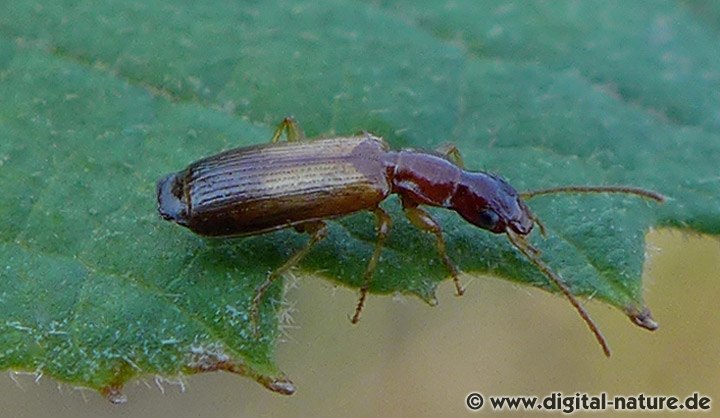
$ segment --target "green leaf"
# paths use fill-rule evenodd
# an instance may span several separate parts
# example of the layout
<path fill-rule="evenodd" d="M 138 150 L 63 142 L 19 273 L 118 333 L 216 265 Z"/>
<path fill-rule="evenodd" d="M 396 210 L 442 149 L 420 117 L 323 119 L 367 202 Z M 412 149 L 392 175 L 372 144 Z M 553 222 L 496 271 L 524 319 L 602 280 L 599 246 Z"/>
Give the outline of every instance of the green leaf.
<path fill-rule="evenodd" d="M 308 239 L 290 230 L 237 240 L 207 240 L 157 217 L 154 185 L 160 177 L 219 150 L 267 141 L 281 118 L 293 113 L 310 137 L 373 131 L 396 147 L 432 148 L 448 140 L 459 146 L 468 168 L 499 172 L 521 191 L 570 184 L 627 184 L 658 190 L 672 199 L 661 207 L 633 197 L 601 195 L 538 197 L 529 203 L 548 228 L 548 238 L 532 237 L 547 263 L 562 275 L 574 293 L 602 300 L 634 316 L 644 312 L 641 279 L 645 233 L 651 227 L 668 226 L 712 234 L 720 233 L 720 183 L 716 168 L 720 155 L 720 53 L 717 48 L 719 7 L 713 2 L 654 2 L 652 6 L 630 2 L 456 2 L 451 5 L 428 2 L 189 2 L 54 2 L 4 2 L 0 19 L 0 267 L 0 368 L 41 373 L 73 384 L 98 389 L 115 401 L 121 401 L 120 386 L 135 376 L 153 374 L 168 376 L 221 369 L 249 375 L 277 392 L 293 392 L 292 384 L 275 365 L 274 352 L 284 308 L 281 282 L 273 286 L 263 300 L 259 337 L 247 319 L 255 287 Z M 373 293 L 410 293 L 432 303 L 437 284 L 448 277 L 429 236 L 410 226 L 394 196 L 383 203 L 395 221 L 373 283 Z M 554 291 L 553 286 L 502 237 L 474 228 L 449 211 L 430 209 L 444 229 L 450 256 L 467 275 L 489 274 Z M 329 223 L 330 235 L 300 265 L 297 274 L 311 273 L 357 288 L 376 239 L 371 214 L 359 213 Z"/>

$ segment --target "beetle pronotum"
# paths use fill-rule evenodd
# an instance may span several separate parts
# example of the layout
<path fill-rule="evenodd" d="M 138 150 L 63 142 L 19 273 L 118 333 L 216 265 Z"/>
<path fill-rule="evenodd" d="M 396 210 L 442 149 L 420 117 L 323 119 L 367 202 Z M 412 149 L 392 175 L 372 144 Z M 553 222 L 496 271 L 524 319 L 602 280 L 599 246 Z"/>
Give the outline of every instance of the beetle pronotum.
<path fill-rule="evenodd" d="M 168 175 L 159 181 L 157 188 L 158 209 L 161 216 L 204 236 L 240 236 L 260 234 L 290 227 L 311 235 L 308 243 L 272 272 L 256 290 L 252 303 L 253 320 L 257 322 L 258 306 L 271 283 L 294 266 L 320 241 L 327 235 L 326 220 L 365 210 L 373 211 L 377 224 L 377 238 L 373 253 L 365 269 L 359 299 L 351 322 L 358 322 L 385 241 L 390 229 L 391 219 L 379 204 L 392 193 L 399 195 L 405 214 L 413 225 L 434 235 L 440 258 L 452 277 L 458 296 L 464 292 L 459 279 L 459 271 L 448 255 L 441 227 L 421 205 L 441 207 L 453 210 L 471 224 L 495 233 L 501 233 L 565 295 L 592 331 L 606 355 L 610 354 L 607 343 L 598 328 L 564 282 L 540 257 L 540 252 L 525 239 L 537 223 L 544 235 L 544 227 L 523 201 L 537 195 L 564 192 L 610 192 L 632 194 L 661 202 L 665 200 L 661 194 L 645 189 L 620 186 L 569 186 L 519 193 L 501 177 L 486 172 L 465 170 L 457 148 L 449 147 L 444 153 L 415 150 L 392 151 L 381 138 L 366 132 L 355 136 L 327 138 L 306 142 L 300 128 L 292 118 L 286 118 L 278 126 L 269 144 L 238 148 L 199 160 L 182 171 Z M 635 322 L 652 330 L 657 325 L 648 317 L 638 315 Z M 278 142 L 284 132 L 288 141 Z"/>

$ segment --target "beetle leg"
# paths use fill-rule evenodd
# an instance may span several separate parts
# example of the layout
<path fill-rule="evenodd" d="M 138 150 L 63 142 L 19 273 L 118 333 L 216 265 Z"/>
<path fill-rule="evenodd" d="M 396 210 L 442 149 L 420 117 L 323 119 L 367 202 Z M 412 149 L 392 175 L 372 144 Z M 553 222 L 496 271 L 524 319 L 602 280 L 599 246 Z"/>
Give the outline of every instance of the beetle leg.
<path fill-rule="evenodd" d="M 298 123 L 292 116 L 289 116 L 284 118 L 282 122 L 278 125 L 271 140 L 271 143 L 275 143 L 279 141 L 284 131 L 286 134 L 286 138 L 288 142 L 300 141 L 305 139 L 304 133 L 300 127 Z"/>
<path fill-rule="evenodd" d="M 388 214 L 381 207 L 377 207 L 372 210 L 376 217 L 377 240 L 376 241 L 374 251 L 369 261 L 363 276 L 363 283 L 360 289 L 360 295 L 355 312 L 351 320 L 353 324 L 358 323 L 370 286 L 371 286 L 374 272 L 380 257 L 381 251 L 390 229 L 392 222 Z"/>
<path fill-rule="evenodd" d="M 435 151 L 443 155 L 447 159 L 453 163 L 460 168 L 464 168 L 464 162 L 462 158 L 461 154 L 458 148 L 454 144 L 450 143 L 445 143 L 438 147 Z"/>
<path fill-rule="evenodd" d="M 442 233 L 442 229 L 438 223 L 432 218 L 430 214 L 421 208 L 415 203 L 407 199 L 403 199 L 403 206 L 405 214 L 412 224 L 421 230 L 429 232 L 435 235 L 436 239 L 436 244 L 439 255 L 452 277 L 456 288 L 457 295 L 460 296 L 464 294 L 464 289 L 459 279 L 459 271 L 447 254 L 446 249 L 446 245 Z"/>
<path fill-rule="evenodd" d="M 254 325 L 256 335 L 258 330 L 257 326 L 259 317 L 259 306 L 264 294 L 274 281 L 280 277 L 286 272 L 296 265 L 312 248 L 316 244 L 327 236 L 327 227 L 325 223 L 321 221 L 311 222 L 299 225 L 296 229 L 301 232 L 306 232 L 312 235 L 304 247 L 293 254 L 287 261 L 277 268 L 266 278 L 264 282 L 257 287 L 252 301 L 251 314 L 251 319 Z"/>

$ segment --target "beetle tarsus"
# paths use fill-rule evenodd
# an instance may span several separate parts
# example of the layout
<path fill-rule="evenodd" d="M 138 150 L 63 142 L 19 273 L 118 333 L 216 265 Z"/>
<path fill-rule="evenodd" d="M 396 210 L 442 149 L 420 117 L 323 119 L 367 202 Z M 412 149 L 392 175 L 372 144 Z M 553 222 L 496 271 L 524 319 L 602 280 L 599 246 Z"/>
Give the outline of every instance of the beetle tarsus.
<path fill-rule="evenodd" d="M 377 207 L 372 210 L 375 215 L 376 219 L 377 238 L 374 250 L 363 275 L 363 283 L 360 289 L 360 296 L 357 303 L 355 312 L 351 319 L 351 323 L 355 324 L 359 321 L 361 312 L 362 311 L 371 285 L 375 270 L 381 254 L 382 248 L 387 237 L 392 223 L 390 216 L 380 207 Z"/>
<path fill-rule="evenodd" d="M 445 143 L 435 149 L 435 151 L 439 153 L 451 162 L 457 166 L 464 169 L 465 165 L 461 154 L 459 150 L 455 144 L 451 143 Z"/>
<path fill-rule="evenodd" d="M 300 141 L 305 139 L 304 133 L 300 127 L 299 123 L 291 116 L 286 116 L 283 120 L 277 127 L 275 131 L 271 140 L 271 143 L 275 143 L 279 141 L 281 136 L 285 131 L 286 135 L 286 138 L 288 142 Z"/>
<path fill-rule="evenodd" d="M 327 236 L 327 228 L 326 223 L 319 221 L 309 222 L 298 225 L 297 227 L 302 229 L 302 231 L 311 234 L 310 239 L 305 246 L 292 255 L 288 260 L 275 270 L 257 287 L 252 301 L 251 312 L 251 320 L 253 324 L 255 335 L 259 334 L 259 308 L 264 294 L 274 281 L 296 265 L 316 244 Z"/>
<path fill-rule="evenodd" d="M 457 296 L 462 296 L 465 291 L 459 279 L 459 271 L 447 254 L 445 242 L 442 233 L 442 228 L 432 217 L 428 212 L 422 209 L 415 203 L 404 197 L 402 200 L 404 211 L 407 217 L 413 225 L 422 230 L 431 233 L 435 236 L 437 250 L 441 260 L 449 272 L 455 284 Z"/>
<path fill-rule="evenodd" d="M 360 297 L 359 297 L 355 312 L 351 319 L 351 324 L 357 324 L 359 321 L 361 313 L 364 307 L 365 302 L 367 297 L 368 290 L 363 286 L 360 290 Z"/>

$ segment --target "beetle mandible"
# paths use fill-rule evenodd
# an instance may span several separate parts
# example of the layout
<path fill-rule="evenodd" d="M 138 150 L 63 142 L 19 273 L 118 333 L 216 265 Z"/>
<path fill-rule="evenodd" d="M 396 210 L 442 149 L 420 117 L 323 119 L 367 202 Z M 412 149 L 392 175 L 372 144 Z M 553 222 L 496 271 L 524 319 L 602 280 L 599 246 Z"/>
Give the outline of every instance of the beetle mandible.
<path fill-rule="evenodd" d="M 288 116 L 279 124 L 269 144 L 238 148 L 199 160 L 181 171 L 162 178 L 157 185 L 158 211 L 163 218 L 186 227 L 200 235 L 222 237 L 255 235 L 291 227 L 311 235 L 309 241 L 283 264 L 274 270 L 256 290 L 252 303 L 252 317 L 256 325 L 259 305 L 265 292 L 272 283 L 299 262 L 327 233 L 326 220 L 365 210 L 373 212 L 377 222 L 377 238 L 372 255 L 365 269 L 358 302 L 351 320 L 355 324 L 360 318 L 380 255 L 391 225 L 391 217 L 378 205 L 391 194 L 399 195 L 405 215 L 414 226 L 433 235 L 439 256 L 454 282 L 458 296 L 465 292 L 459 280 L 459 270 L 448 256 L 441 227 L 421 205 L 452 209 L 471 224 L 494 233 L 501 233 L 565 295 L 592 331 L 606 355 L 610 355 L 608 345 L 598 328 L 564 282 L 540 257 L 540 252 L 525 239 L 536 223 L 544 235 L 544 227 L 523 201 L 537 195 L 564 192 L 612 192 L 632 194 L 662 202 L 665 196 L 647 189 L 619 186 L 567 186 L 520 193 L 501 177 L 486 172 L 465 170 L 458 149 L 450 145 L 441 152 L 415 150 L 391 150 L 383 139 L 367 132 L 353 136 L 326 138 L 306 142 L 302 131 L 294 119 Z M 651 330 L 657 326 L 649 316 L 638 315 L 634 322 Z M 288 141 L 279 142 L 284 132 Z"/>

